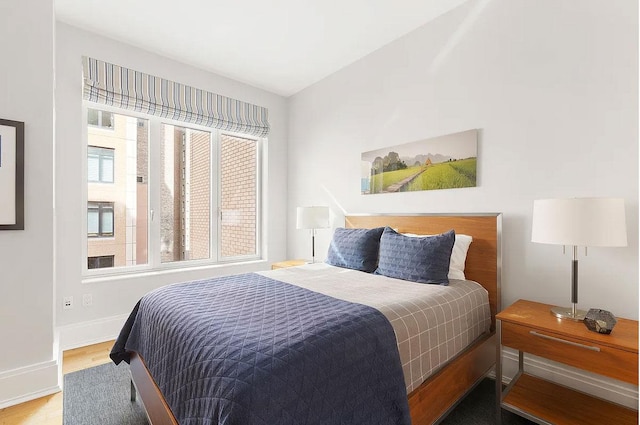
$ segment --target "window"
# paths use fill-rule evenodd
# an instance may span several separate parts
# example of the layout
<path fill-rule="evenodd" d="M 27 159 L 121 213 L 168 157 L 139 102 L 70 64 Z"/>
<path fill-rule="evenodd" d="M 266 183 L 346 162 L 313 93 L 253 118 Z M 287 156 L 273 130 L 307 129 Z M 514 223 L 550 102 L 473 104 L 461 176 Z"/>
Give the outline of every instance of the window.
<path fill-rule="evenodd" d="M 233 257 L 253 255 L 257 253 L 256 237 L 257 227 L 257 199 L 256 195 L 258 178 L 257 169 L 257 141 L 245 138 L 222 134 L 220 138 L 220 186 L 221 203 L 220 208 L 222 217 L 220 242 L 221 256 L 226 257 Z"/>
<path fill-rule="evenodd" d="M 88 205 L 87 232 L 89 237 L 110 237 L 114 236 L 114 204 L 106 202 L 89 202 Z"/>
<path fill-rule="evenodd" d="M 148 264 L 148 219 L 149 215 L 148 176 L 148 144 L 149 124 L 148 120 L 117 113 L 88 109 L 87 114 L 87 125 L 98 117 L 103 121 L 107 116 L 112 130 L 106 133 L 91 125 L 87 126 L 87 199 L 88 205 L 87 228 L 87 258 L 111 256 L 113 261 L 98 268 L 110 268 Z M 111 238 L 107 241 L 100 238 Z"/>
<path fill-rule="evenodd" d="M 113 113 L 105 111 L 93 109 L 88 109 L 88 124 L 92 126 L 99 127 L 107 129 L 113 129 Z"/>
<path fill-rule="evenodd" d="M 162 263 L 186 260 L 206 259 L 210 258 L 210 231 L 211 183 L 210 167 L 211 133 L 172 125 L 162 124 L 161 165 L 160 169 L 162 185 L 161 202 L 161 259 Z"/>
<path fill-rule="evenodd" d="M 102 256 L 88 257 L 88 269 L 107 268 L 114 266 L 114 255 L 108 255 L 106 256 Z"/>
<path fill-rule="evenodd" d="M 95 116 L 107 116 L 102 110 L 88 109 L 87 129 L 87 200 L 89 207 L 87 223 L 87 262 L 92 274 L 124 267 L 138 267 L 143 270 L 207 265 L 228 261 L 241 261 L 259 258 L 259 219 L 260 215 L 259 176 L 259 138 L 143 115 L 133 116 L 129 113 L 109 112 L 112 131 L 106 134 L 90 125 Z M 113 256 L 113 261 L 91 259 Z"/>
<path fill-rule="evenodd" d="M 89 146 L 88 149 L 88 182 L 110 183 L 114 183 L 114 149 Z"/>

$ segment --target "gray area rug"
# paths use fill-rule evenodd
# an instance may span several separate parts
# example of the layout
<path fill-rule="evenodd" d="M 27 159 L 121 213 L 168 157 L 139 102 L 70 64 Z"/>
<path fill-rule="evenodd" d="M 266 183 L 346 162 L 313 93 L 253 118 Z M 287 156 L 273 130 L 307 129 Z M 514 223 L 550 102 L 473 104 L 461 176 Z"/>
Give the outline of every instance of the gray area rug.
<path fill-rule="evenodd" d="M 130 375 L 128 365 L 123 362 L 118 366 L 110 363 L 64 375 L 63 402 L 63 425 L 148 425 L 146 415 L 139 401 L 130 402 Z"/>
<path fill-rule="evenodd" d="M 130 402 L 130 377 L 128 365 L 124 362 L 117 366 L 110 363 L 64 375 L 63 408 L 63 425 L 148 425 L 147 419 L 139 400 L 134 403 Z M 496 416 L 494 380 L 485 379 L 440 423 L 444 425 L 494 425 Z M 503 425 L 527 425 L 533 423 L 509 412 L 503 411 Z"/>

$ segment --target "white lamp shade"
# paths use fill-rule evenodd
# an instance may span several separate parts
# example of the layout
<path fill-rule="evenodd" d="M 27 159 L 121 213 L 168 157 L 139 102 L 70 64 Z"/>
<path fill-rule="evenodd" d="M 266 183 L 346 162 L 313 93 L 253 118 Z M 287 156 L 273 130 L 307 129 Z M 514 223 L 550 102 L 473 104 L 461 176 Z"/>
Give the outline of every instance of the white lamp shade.
<path fill-rule="evenodd" d="M 329 208 L 324 206 L 314 206 L 310 207 L 297 207 L 297 229 L 313 229 L 326 228 L 330 227 L 329 220 L 330 217 L 329 212 Z"/>
<path fill-rule="evenodd" d="M 627 241 L 624 200 L 617 198 L 571 198 L 569 199 L 549 199 L 535 200 L 533 208 L 532 237 L 533 242 L 574 246 L 605 247 L 612 247 L 627 246 Z"/>

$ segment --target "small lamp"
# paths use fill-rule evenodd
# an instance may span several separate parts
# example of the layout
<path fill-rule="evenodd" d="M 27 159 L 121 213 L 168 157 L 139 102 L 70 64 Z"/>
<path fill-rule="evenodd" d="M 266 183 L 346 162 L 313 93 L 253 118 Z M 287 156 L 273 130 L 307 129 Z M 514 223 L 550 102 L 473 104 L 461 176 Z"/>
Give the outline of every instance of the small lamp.
<path fill-rule="evenodd" d="M 297 229 L 311 229 L 312 233 L 312 263 L 315 263 L 315 230 L 321 228 L 329 228 L 329 208 L 322 206 L 313 206 L 309 207 L 297 207 Z"/>
<path fill-rule="evenodd" d="M 578 297 L 578 270 L 577 247 L 584 246 L 586 251 L 586 246 L 607 247 L 618 247 L 627 245 L 624 200 L 617 198 L 572 198 L 570 199 L 551 199 L 535 200 L 533 208 L 532 237 L 532 242 L 562 245 L 568 245 L 573 247 L 573 253 L 571 277 L 571 308 L 555 307 L 550 311 L 559 318 L 567 318 L 579 321 L 584 319 L 586 312 L 577 309 Z"/>

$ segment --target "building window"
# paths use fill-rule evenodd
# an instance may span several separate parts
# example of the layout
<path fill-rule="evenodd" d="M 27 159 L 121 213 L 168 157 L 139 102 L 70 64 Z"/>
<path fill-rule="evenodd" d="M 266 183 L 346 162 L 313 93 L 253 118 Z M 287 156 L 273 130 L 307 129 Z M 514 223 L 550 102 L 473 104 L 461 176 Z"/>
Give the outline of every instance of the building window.
<path fill-rule="evenodd" d="M 88 237 L 114 237 L 114 204 L 109 202 L 89 202 L 88 205 L 87 231 Z"/>
<path fill-rule="evenodd" d="M 115 111 L 111 113 L 112 132 L 106 133 L 90 125 L 86 127 L 88 144 L 88 163 L 87 200 L 90 206 L 87 224 L 87 258 L 113 256 L 113 263 L 100 268 L 102 274 L 113 268 L 145 266 L 144 270 L 196 266 L 232 261 L 248 261 L 260 258 L 260 138 L 222 131 L 152 116 L 133 116 Z M 99 236 L 113 236 L 109 241 L 101 241 Z M 113 183 L 108 185 L 96 184 L 110 179 Z M 111 173 L 103 171 L 110 167 Z"/>
<path fill-rule="evenodd" d="M 106 256 L 102 256 L 88 257 L 88 269 L 109 268 L 114 266 L 114 255 L 108 255 Z"/>
<path fill-rule="evenodd" d="M 88 149 L 88 156 L 87 160 L 88 164 L 88 182 L 110 183 L 114 183 L 114 149 L 89 146 Z"/>
<path fill-rule="evenodd" d="M 114 125 L 113 113 L 105 111 L 93 109 L 88 109 L 88 121 L 87 121 L 90 126 L 99 127 L 105 129 L 113 129 Z"/>

